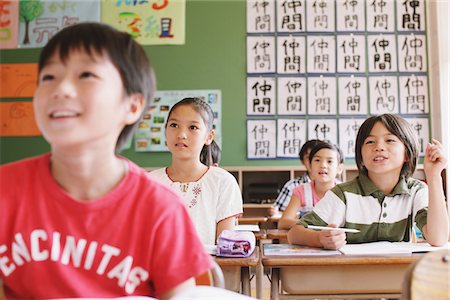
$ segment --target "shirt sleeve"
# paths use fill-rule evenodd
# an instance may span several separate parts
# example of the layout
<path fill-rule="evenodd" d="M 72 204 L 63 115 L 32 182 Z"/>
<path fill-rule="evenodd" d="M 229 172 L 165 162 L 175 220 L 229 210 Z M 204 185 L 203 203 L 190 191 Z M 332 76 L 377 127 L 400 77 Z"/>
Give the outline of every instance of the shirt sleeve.
<path fill-rule="evenodd" d="M 308 213 L 301 218 L 298 223 L 305 226 L 309 225 L 326 226 L 329 224 L 336 224 L 339 228 L 345 224 L 346 214 L 346 206 L 344 202 L 330 189 L 324 196 L 317 204 L 310 213 Z"/>
<path fill-rule="evenodd" d="M 422 231 L 423 225 L 424 227 L 427 223 L 428 205 L 428 188 L 425 184 L 421 184 L 417 191 L 414 193 L 413 197 L 413 219 L 415 222 L 418 228 Z"/>
<path fill-rule="evenodd" d="M 275 204 L 278 208 L 281 211 L 285 211 L 289 203 L 293 191 L 297 185 L 296 184 L 294 180 L 291 180 L 286 183 L 283 187 L 279 194 L 275 203 Z"/>
<path fill-rule="evenodd" d="M 216 223 L 227 218 L 238 215 L 242 214 L 243 210 L 243 201 L 241 192 L 236 180 L 231 174 L 227 173 L 221 180 L 219 196 L 219 200 L 217 204 L 217 218 Z"/>
<path fill-rule="evenodd" d="M 154 285 L 155 292 L 158 297 L 176 287 L 176 286 L 189 279 L 205 272 L 212 266 L 210 257 L 206 252 L 197 235 L 186 209 L 180 201 L 180 203 L 163 212 L 160 216 L 155 227 L 154 232 L 151 236 L 152 244 L 152 252 L 150 256 L 151 262 L 151 270 L 153 270 L 153 274 L 149 274 Z M 162 199 L 168 201 L 171 199 Z"/>

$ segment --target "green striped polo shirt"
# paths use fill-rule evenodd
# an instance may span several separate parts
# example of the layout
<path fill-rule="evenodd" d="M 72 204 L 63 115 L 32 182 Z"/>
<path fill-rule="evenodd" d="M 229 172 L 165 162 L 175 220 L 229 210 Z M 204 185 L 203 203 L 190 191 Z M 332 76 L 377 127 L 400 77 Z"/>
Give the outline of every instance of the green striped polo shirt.
<path fill-rule="evenodd" d="M 332 190 L 328 191 L 311 212 L 303 216 L 297 223 L 304 226 L 313 225 L 325 226 L 329 224 L 335 224 L 339 227 L 355 228 L 361 231 L 357 233 L 347 233 L 347 243 L 361 243 L 377 241 L 409 241 L 412 228 L 413 220 L 421 231 L 426 222 L 428 203 L 428 188 L 425 183 L 413 178 L 401 178 L 391 193 L 385 196 L 366 175 L 360 173 L 358 177 L 350 181 L 336 185 Z"/>

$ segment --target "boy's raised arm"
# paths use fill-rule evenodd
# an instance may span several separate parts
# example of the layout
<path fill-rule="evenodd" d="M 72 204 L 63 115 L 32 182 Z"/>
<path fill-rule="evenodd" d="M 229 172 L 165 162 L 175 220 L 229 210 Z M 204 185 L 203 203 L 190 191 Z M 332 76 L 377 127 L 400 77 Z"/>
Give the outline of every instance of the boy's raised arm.
<path fill-rule="evenodd" d="M 447 163 L 447 159 L 444 154 L 443 147 L 437 140 L 433 139 L 431 144 L 428 145 L 425 152 L 424 163 L 424 169 L 428 186 L 428 196 L 429 202 L 427 219 L 427 223 L 423 228 L 423 233 L 428 243 L 434 246 L 441 246 L 447 242 L 449 238 L 449 221 L 442 181 L 441 174 Z"/>

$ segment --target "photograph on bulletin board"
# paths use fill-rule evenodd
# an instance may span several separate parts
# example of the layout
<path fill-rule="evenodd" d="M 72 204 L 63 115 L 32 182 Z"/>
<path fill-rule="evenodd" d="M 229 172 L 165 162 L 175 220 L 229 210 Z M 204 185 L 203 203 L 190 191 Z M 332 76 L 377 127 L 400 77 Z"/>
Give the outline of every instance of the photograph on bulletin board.
<path fill-rule="evenodd" d="M 197 97 L 209 104 L 214 114 L 213 128 L 215 132 L 214 140 L 222 148 L 222 128 L 221 121 L 222 117 L 221 104 L 221 90 L 173 90 L 171 91 L 156 91 L 152 107 L 145 113 L 134 136 L 135 152 L 167 152 L 169 151 L 166 145 L 165 132 L 165 127 L 169 112 L 173 105 L 185 98 L 190 97 Z"/>

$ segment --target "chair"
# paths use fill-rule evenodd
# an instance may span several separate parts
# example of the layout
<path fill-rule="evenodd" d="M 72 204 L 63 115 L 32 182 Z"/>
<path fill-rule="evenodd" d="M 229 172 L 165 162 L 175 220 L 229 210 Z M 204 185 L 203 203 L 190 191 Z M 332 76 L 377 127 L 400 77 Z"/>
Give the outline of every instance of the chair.
<path fill-rule="evenodd" d="M 431 299 L 436 300 L 450 300 L 450 250 L 440 250 L 427 253 L 422 258 L 412 265 L 410 267 L 407 272 L 403 283 L 402 300 L 427 300 Z"/>
<path fill-rule="evenodd" d="M 195 278 L 196 284 L 197 285 L 201 285 L 212 286 L 220 288 L 225 288 L 225 282 L 223 273 L 219 265 L 213 260 L 212 262 L 213 264 L 212 268 L 207 271 L 204 273 L 199 275 Z"/>

